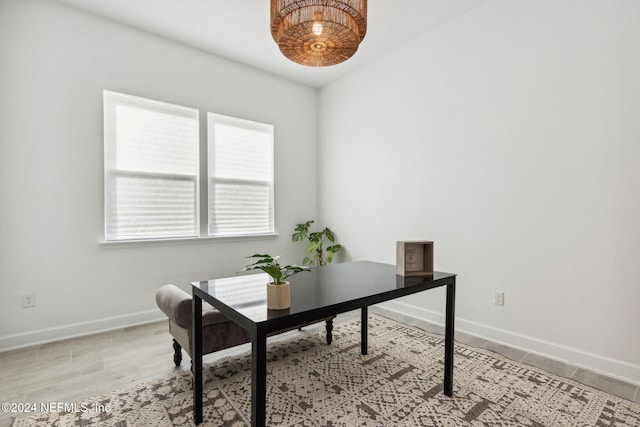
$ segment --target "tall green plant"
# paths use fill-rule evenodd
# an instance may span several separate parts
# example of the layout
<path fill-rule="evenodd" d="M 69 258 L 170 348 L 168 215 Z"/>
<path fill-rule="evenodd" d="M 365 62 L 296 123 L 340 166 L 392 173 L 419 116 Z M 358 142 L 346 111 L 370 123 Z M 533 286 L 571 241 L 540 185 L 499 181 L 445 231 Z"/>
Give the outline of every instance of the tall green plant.
<path fill-rule="evenodd" d="M 336 243 L 335 234 L 327 227 L 321 231 L 311 232 L 309 227 L 314 223 L 313 219 L 309 221 L 296 225 L 294 234 L 292 236 L 292 241 L 297 242 L 307 239 L 308 245 L 306 251 L 307 255 L 303 261 L 303 265 L 308 265 L 323 266 L 332 262 L 334 255 L 342 249 L 342 245 Z M 327 246 L 328 242 L 332 244 Z"/>

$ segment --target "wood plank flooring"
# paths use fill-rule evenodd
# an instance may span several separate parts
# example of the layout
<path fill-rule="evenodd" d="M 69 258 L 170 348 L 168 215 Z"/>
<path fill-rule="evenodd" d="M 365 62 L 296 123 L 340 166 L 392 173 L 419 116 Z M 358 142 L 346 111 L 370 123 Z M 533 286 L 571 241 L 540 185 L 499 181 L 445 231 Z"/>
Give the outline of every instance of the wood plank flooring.
<path fill-rule="evenodd" d="M 190 360 L 185 353 L 181 368 L 174 368 L 172 342 L 167 323 L 164 321 L 77 338 L 0 353 L 0 403 L 7 402 L 70 402 L 78 401 L 162 376 L 177 369 L 189 369 Z M 461 333 L 456 331 L 456 340 L 472 346 L 491 350 L 517 361 L 535 366 L 555 374 L 570 378 L 593 387 L 636 402 L 640 404 L 640 393 L 638 386 L 603 376 L 575 366 L 547 359 Z M 419 327 L 435 333 L 443 333 L 442 328 L 411 317 L 401 315 L 372 306 L 370 313 L 381 314 L 407 324 Z M 205 361 L 212 361 L 219 357 L 242 352 L 250 348 L 248 344 L 205 357 Z M 18 415 L 0 411 L 0 427 L 10 426 L 11 417 Z M 359 312 L 352 312 L 338 316 L 335 324 L 359 317 Z M 294 336 L 297 331 L 287 333 Z"/>

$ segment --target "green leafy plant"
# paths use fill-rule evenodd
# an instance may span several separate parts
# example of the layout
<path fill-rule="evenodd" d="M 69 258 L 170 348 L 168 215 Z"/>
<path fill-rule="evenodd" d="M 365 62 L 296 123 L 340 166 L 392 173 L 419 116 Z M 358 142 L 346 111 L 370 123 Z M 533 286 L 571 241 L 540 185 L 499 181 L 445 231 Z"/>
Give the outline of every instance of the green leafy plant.
<path fill-rule="evenodd" d="M 292 241 L 297 242 L 308 239 L 308 245 L 306 251 L 308 255 L 304 257 L 303 264 L 306 265 L 323 266 L 332 262 L 334 255 L 342 249 L 341 245 L 336 243 L 335 235 L 327 226 L 323 231 L 313 232 L 309 230 L 314 221 L 309 221 L 296 225 L 294 234 L 292 236 Z M 332 244 L 325 248 L 327 241 Z"/>
<path fill-rule="evenodd" d="M 273 256 L 266 254 L 255 254 L 246 258 L 258 258 L 258 260 L 250 264 L 246 265 L 242 271 L 247 271 L 259 269 L 268 274 L 273 279 L 273 283 L 277 285 L 285 283 L 286 279 L 300 272 L 309 270 L 309 267 L 303 266 L 291 265 L 281 266 L 279 262 L 280 256 Z"/>

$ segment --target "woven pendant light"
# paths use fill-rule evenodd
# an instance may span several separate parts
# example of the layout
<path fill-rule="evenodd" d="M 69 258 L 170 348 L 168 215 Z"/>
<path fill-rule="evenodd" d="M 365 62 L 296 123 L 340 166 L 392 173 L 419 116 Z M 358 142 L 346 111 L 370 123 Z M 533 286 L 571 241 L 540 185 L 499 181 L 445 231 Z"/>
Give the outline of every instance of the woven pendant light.
<path fill-rule="evenodd" d="M 326 66 L 338 64 L 353 56 L 366 33 L 367 0 L 271 0 L 271 32 L 274 40 L 278 45 L 284 56 L 297 63 L 308 66 Z"/>

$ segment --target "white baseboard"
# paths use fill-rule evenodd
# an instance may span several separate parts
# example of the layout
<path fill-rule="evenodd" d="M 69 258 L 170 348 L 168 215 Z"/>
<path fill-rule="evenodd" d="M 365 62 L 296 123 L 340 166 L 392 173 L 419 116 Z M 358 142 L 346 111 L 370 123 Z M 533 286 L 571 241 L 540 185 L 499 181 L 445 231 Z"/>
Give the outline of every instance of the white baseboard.
<path fill-rule="evenodd" d="M 456 330 L 465 333 L 551 359 L 565 362 L 640 386 L 640 365 L 634 364 L 551 342 L 535 338 L 461 318 L 456 316 Z M 165 315 L 158 309 L 61 326 L 54 328 L 48 328 L 30 332 L 0 337 L 0 352 L 108 331 L 120 328 L 144 324 L 166 319 Z M 382 308 L 444 327 L 444 314 L 398 301 L 390 301 L 378 305 Z"/>
<path fill-rule="evenodd" d="M 536 354 L 547 358 L 572 364 L 614 378 L 640 386 L 640 365 L 630 363 L 559 344 L 539 339 L 502 329 L 489 326 L 462 318 L 456 316 L 455 323 L 455 329 L 461 332 L 527 352 Z M 444 313 L 429 310 L 399 301 L 390 301 L 378 305 L 382 308 L 444 327 Z"/>
<path fill-rule="evenodd" d="M 95 320 L 91 321 L 65 325 L 60 327 L 41 329 L 36 331 L 4 336 L 0 337 L 0 352 L 21 348 L 82 336 L 108 331 L 121 328 L 149 323 L 166 319 L 166 316 L 158 309 Z"/>

